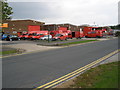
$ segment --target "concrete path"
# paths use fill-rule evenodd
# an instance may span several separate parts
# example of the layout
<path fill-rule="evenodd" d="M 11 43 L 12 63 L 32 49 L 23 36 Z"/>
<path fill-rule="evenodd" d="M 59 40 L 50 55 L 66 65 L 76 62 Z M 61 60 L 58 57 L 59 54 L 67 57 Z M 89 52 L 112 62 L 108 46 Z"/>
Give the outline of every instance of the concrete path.
<path fill-rule="evenodd" d="M 32 44 L 28 43 L 30 44 L 25 43 L 23 44 L 16 44 L 6 45 L 6 46 L 11 48 L 22 49 L 26 50 L 26 52 L 40 51 L 48 50 L 53 49 L 59 48 L 61 47 L 56 47 L 42 46 L 34 44 L 30 43 Z"/>
<path fill-rule="evenodd" d="M 116 54 L 111 57 L 107 59 L 103 62 L 100 64 L 105 64 L 113 62 L 120 61 L 120 59 L 118 58 L 120 54 L 120 53 L 118 53 Z"/>

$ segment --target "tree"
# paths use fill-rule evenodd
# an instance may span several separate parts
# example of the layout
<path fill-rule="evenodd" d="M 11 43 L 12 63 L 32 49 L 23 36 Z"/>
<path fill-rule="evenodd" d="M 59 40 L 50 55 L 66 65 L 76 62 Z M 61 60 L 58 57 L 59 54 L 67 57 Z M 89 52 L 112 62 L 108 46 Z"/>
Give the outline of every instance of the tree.
<path fill-rule="evenodd" d="M 120 25 L 119 23 L 116 27 L 116 29 L 120 29 Z"/>
<path fill-rule="evenodd" d="M 13 14 L 12 9 L 13 8 L 9 6 L 7 2 L 7 0 L 2 0 L 4 1 L 0 1 L 0 6 L 2 6 L 2 20 L 9 20 L 13 17 L 10 16 Z"/>
<path fill-rule="evenodd" d="M 120 30 L 120 24 L 114 26 L 110 26 L 112 30 L 113 29 L 117 29 Z"/>
<path fill-rule="evenodd" d="M 120 37 L 120 31 L 117 31 L 115 34 L 116 37 Z"/>

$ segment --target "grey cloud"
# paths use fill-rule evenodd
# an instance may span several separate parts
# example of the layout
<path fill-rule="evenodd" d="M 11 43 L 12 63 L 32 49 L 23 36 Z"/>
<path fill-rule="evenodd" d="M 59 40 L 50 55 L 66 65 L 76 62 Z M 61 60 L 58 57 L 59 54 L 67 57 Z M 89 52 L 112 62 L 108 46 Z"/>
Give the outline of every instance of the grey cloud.
<path fill-rule="evenodd" d="M 13 9 L 14 15 L 13 13 L 13 18 L 16 19 L 20 19 L 29 18 L 36 19 L 40 18 L 41 19 L 53 17 L 59 17 L 60 14 L 58 14 L 57 9 L 57 7 L 52 9 L 51 8 L 53 4 L 53 7 L 55 3 L 50 4 L 45 2 L 11 2 L 9 3 L 10 5 Z"/>
<path fill-rule="evenodd" d="M 24 19 L 28 18 L 37 20 L 44 21 L 47 23 L 63 23 L 68 22 L 66 23 L 81 24 L 86 23 L 93 24 L 93 22 L 96 22 L 98 24 L 117 24 L 117 1 L 116 3 L 112 3 L 112 1 L 113 0 L 110 0 L 111 2 L 109 2 L 102 0 L 74 0 L 76 1 L 70 0 L 63 0 L 59 1 L 57 0 L 57 2 L 48 2 L 50 1 L 44 2 L 11 2 L 9 3 L 12 8 L 13 6 L 13 13 L 14 11 L 13 18 L 14 19 Z"/>

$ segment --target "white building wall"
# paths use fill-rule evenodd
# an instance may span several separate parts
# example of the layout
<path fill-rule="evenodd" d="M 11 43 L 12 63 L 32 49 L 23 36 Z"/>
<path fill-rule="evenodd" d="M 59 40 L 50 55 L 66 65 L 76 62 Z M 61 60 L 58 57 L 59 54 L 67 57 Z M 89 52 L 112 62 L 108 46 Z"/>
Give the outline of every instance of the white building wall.
<path fill-rule="evenodd" d="M 118 3 L 118 24 L 120 24 L 120 0 Z"/>

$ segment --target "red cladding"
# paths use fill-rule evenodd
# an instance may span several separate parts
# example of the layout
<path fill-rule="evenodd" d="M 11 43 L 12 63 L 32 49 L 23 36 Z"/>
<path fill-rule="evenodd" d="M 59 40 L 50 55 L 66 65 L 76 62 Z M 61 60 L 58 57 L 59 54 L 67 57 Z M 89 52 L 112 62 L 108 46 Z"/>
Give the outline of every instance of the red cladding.
<path fill-rule="evenodd" d="M 28 32 L 31 32 L 36 31 L 34 32 L 40 31 L 40 26 L 36 25 L 29 25 L 28 28 Z"/>

